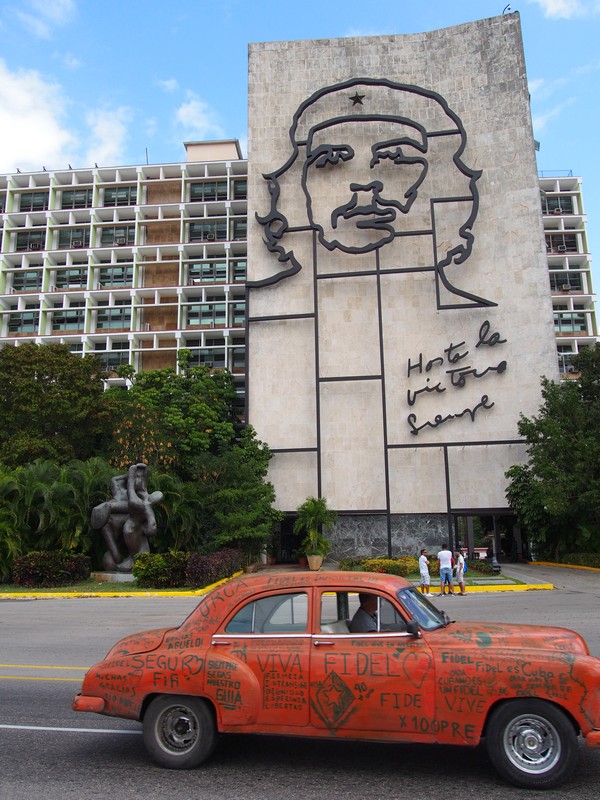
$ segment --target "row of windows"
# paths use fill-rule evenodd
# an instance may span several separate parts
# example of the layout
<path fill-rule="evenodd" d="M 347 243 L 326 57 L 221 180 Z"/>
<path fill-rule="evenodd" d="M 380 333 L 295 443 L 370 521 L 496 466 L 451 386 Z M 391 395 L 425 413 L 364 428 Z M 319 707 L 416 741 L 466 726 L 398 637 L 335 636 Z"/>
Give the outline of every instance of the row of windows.
<path fill-rule="evenodd" d="M 190 184 L 189 190 L 190 201 L 211 201 L 228 199 L 228 180 L 214 180 Z M 119 207 L 137 205 L 137 186 L 116 186 L 103 189 L 103 207 Z M 91 208 L 93 203 L 93 188 L 84 188 L 73 190 L 63 190 L 60 194 L 60 208 L 64 210 Z M 32 192 L 24 192 L 19 195 L 19 212 L 31 212 L 48 210 L 49 204 L 49 190 Z M 244 178 L 233 182 L 232 196 L 234 200 L 242 200 L 247 198 L 247 182 Z"/>
<path fill-rule="evenodd" d="M 189 223 L 189 242 L 219 241 L 236 240 L 245 240 L 247 236 L 247 219 L 234 219 L 231 224 L 231 234 L 229 238 L 228 223 L 226 219 L 216 219 L 193 223 Z M 98 246 L 104 247 L 111 246 L 135 245 L 135 225 L 122 225 L 120 226 L 105 226 L 100 228 L 100 242 Z M 88 248 L 90 244 L 90 229 L 88 225 L 84 227 L 66 228 L 59 229 L 57 249 L 67 249 Z M 16 238 L 16 252 L 44 250 L 46 242 L 46 230 L 42 226 L 39 230 L 34 229 L 18 232 Z"/>
<path fill-rule="evenodd" d="M 186 268 L 188 284 L 245 282 L 247 263 L 245 259 L 227 263 L 226 261 L 189 263 Z M 124 264 L 98 268 L 98 283 L 101 288 L 133 286 L 134 269 L 133 264 Z M 87 288 L 88 268 L 84 266 L 70 269 L 56 270 L 54 282 L 49 291 L 81 288 Z M 17 292 L 33 292 L 42 290 L 42 269 L 15 271 L 12 278 L 12 291 Z"/>
<path fill-rule="evenodd" d="M 574 210 L 573 197 L 569 196 L 542 196 L 542 212 L 547 215 L 550 214 L 573 214 Z"/>
<path fill-rule="evenodd" d="M 546 246 L 547 252 L 558 253 L 577 253 L 578 249 L 577 234 L 558 233 L 552 234 L 547 233 L 545 236 Z"/>
<path fill-rule="evenodd" d="M 550 287 L 552 292 L 565 291 L 582 291 L 583 289 L 582 278 L 581 273 L 572 272 L 574 273 L 550 273 Z"/>

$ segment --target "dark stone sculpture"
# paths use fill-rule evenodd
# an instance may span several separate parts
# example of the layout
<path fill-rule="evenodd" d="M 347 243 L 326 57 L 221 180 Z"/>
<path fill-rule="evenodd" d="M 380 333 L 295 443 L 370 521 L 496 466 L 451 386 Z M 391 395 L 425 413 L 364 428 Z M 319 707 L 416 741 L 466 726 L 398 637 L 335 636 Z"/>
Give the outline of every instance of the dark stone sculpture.
<path fill-rule="evenodd" d="M 141 463 L 129 467 L 127 474 L 114 477 L 111 481 L 112 499 L 98 505 L 91 512 L 91 527 L 95 530 L 100 530 L 108 548 L 103 557 L 103 566 L 106 571 L 130 572 L 133 565 L 133 557 L 139 553 L 149 552 L 149 539 L 156 534 L 157 526 L 153 507 L 163 499 L 162 492 L 156 491 L 149 494 L 147 490 L 148 466 Z M 121 541 L 127 550 L 127 555 L 123 555 L 119 547 Z"/>

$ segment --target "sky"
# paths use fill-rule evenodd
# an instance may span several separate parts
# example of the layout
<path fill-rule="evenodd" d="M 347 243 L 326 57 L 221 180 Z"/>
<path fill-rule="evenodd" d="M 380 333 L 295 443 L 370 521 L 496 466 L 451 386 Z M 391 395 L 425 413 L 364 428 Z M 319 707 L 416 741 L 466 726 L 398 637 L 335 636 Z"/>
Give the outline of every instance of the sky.
<path fill-rule="evenodd" d="M 545 173 L 569 171 L 582 177 L 591 253 L 595 252 L 594 275 L 596 292 L 600 285 L 600 151 L 598 147 L 600 60 L 600 0 L 520 0 L 507 7 L 503 0 L 387 0 L 382 4 L 355 0 L 286 2 L 273 0 L 101 0 L 0 0 L 0 173 L 42 169 L 185 161 L 184 141 L 226 138 L 239 138 L 245 154 L 247 137 L 247 47 L 250 42 L 423 32 L 502 14 L 506 10 L 520 12 L 535 138 L 540 142 L 537 168 Z"/>

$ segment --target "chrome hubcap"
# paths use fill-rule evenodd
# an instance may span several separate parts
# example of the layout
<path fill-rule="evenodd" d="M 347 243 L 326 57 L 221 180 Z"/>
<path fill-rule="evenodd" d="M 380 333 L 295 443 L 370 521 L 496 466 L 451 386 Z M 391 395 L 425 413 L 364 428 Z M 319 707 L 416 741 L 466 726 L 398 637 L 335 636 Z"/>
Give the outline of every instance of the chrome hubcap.
<path fill-rule="evenodd" d="M 168 709 L 162 714 L 158 722 L 159 741 L 166 750 L 179 753 L 189 750 L 194 744 L 198 736 L 198 721 L 188 708 L 177 706 Z"/>
<path fill-rule="evenodd" d="M 561 751 L 559 735 L 553 725 L 547 720 L 542 717 L 523 715 L 513 720 L 506 730 L 504 737 L 504 746 L 506 754 L 513 765 L 523 771 L 531 773 L 543 773 L 555 766 L 559 759 Z"/>

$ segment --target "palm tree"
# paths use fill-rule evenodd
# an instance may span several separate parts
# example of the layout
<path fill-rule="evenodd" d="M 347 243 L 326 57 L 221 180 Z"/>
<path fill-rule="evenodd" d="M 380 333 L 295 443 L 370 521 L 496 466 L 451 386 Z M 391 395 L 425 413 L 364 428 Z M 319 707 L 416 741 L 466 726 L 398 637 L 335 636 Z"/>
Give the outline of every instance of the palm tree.
<path fill-rule="evenodd" d="M 294 523 L 294 533 L 305 534 L 302 546 L 307 555 L 320 555 L 325 556 L 331 548 L 329 541 L 324 537 L 323 532 L 332 528 L 337 520 L 337 513 L 327 507 L 327 500 L 323 498 L 309 497 L 297 510 L 297 517 Z"/>

